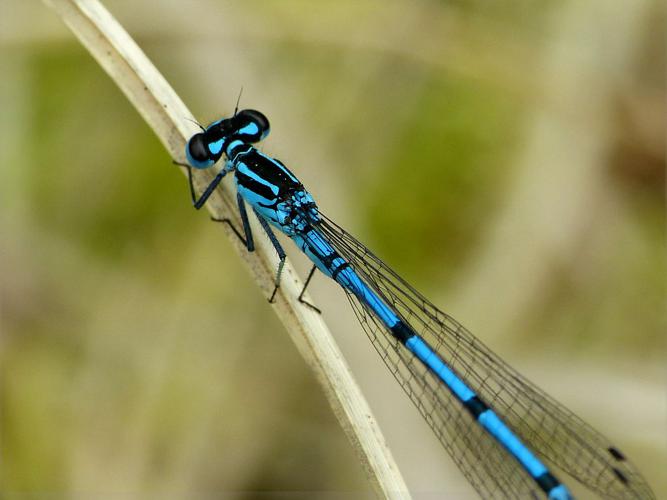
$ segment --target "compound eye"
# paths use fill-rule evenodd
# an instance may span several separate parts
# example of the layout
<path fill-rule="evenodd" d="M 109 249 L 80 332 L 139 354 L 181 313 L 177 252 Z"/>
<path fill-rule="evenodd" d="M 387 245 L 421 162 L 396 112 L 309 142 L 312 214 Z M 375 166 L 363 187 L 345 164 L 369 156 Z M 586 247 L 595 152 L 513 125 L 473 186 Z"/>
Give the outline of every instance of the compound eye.
<path fill-rule="evenodd" d="M 196 168 L 206 168 L 214 163 L 214 159 L 211 158 L 211 154 L 209 150 L 203 133 L 197 133 L 188 142 L 186 146 L 186 156 L 189 163 Z"/>
<path fill-rule="evenodd" d="M 236 118 L 238 125 L 238 130 L 237 134 L 246 142 L 253 143 L 258 142 L 266 137 L 270 130 L 270 125 L 267 117 L 262 113 L 256 110 L 246 109 L 237 113 Z"/>

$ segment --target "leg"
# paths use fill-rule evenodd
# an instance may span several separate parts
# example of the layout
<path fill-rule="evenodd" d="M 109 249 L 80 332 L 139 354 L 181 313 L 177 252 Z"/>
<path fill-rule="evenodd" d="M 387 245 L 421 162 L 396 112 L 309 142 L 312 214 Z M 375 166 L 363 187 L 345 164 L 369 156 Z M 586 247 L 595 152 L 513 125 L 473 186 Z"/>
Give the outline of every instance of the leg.
<path fill-rule="evenodd" d="M 255 210 L 255 213 L 262 227 L 266 233 L 275 249 L 279 257 L 280 261 L 276 274 L 275 287 L 269 300 L 270 304 L 274 302 L 275 296 L 280 286 L 280 281 L 286 257 L 286 253 L 280 244 L 277 238 L 271 229 L 267 221 L 259 214 Z"/>
<path fill-rule="evenodd" d="M 178 160 L 172 160 L 173 164 L 186 168 L 188 175 L 188 180 L 191 197 L 194 206 L 197 197 L 194 188 L 192 177 L 192 167 L 190 164 L 177 161 Z"/>
<path fill-rule="evenodd" d="M 226 169 L 221 170 L 211 182 L 207 187 L 201 196 L 197 199 L 194 188 L 192 177 L 192 168 L 188 168 L 188 174 L 191 196 L 194 208 L 198 210 L 203 206 L 214 191 L 220 183 L 227 173 Z"/>
<path fill-rule="evenodd" d="M 218 222 L 227 223 L 236 235 L 243 243 L 250 252 L 254 251 L 254 241 L 248 218 L 244 201 L 240 194 L 237 192 L 237 202 L 243 226 L 245 237 L 236 229 L 231 220 L 227 218 L 223 219 L 220 219 L 212 217 L 211 220 Z"/>
<path fill-rule="evenodd" d="M 302 290 L 298 297 L 298 301 L 309 307 L 315 311 L 321 314 L 321 310 L 312 304 L 303 299 L 303 296 L 317 268 L 313 265 L 309 273 L 305 282 Z"/>
<path fill-rule="evenodd" d="M 188 172 L 188 180 L 192 202 L 194 207 L 198 210 L 204 205 L 215 189 L 220 183 L 227 173 L 226 167 L 220 171 L 206 189 L 199 199 L 195 192 L 192 174 L 192 166 L 186 163 L 182 163 L 174 160 L 173 163 L 186 168 Z"/>

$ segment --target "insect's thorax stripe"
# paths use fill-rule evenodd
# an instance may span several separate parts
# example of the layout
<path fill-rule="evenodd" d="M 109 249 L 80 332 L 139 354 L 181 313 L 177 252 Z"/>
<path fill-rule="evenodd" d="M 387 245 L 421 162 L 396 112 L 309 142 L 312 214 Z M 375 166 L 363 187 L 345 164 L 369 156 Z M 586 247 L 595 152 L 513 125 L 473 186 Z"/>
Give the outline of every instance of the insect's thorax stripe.
<path fill-rule="evenodd" d="M 239 163 L 236 170 L 235 177 L 238 186 L 243 189 L 250 191 L 270 203 L 276 198 L 277 190 L 274 190 L 273 186 L 265 182 L 260 178 L 258 178 L 244 168 L 244 164 Z"/>
<path fill-rule="evenodd" d="M 272 203 L 278 200 L 281 196 L 304 188 L 287 168 L 278 161 L 264 155 L 252 147 L 246 150 L 241 150 L 241 147 L 236 147 L 240 152 L 235 156 L 233 161 L 236 172 L 235 178 L 239 186 L 263 198 L 266 203 Z"/>
<path fill-rule="evenodd" d="M 253 148 L 251 151 L 243 156 L 244 169 L 246 174 L 273 186 L 278 190 L 285 188 L 299 189 L 303 187 L 296 177 L 280 162 L 261 153 Z"/>

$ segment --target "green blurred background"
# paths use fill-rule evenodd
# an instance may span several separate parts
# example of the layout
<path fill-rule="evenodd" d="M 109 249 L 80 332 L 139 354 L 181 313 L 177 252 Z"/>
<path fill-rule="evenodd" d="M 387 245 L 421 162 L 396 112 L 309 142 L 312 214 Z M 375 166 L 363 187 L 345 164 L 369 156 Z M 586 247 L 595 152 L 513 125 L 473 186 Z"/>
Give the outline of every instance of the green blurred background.
<path fill-rule="evenodd" d="M 273 126 L 263 149 L 286 162 L 312 191 L 324 211 L 363 240 L 400 273 L 533 380 L 595 426 L 636 461 L 660 497 L 667 497 L 665 344 L 665 7 L 662 1 L 420 1 L 330 0 L 141 2 L 107 1 L 107 5 L 204 124 L 232 111 L 241 86 L 243 106 L 264 110 Z M 191 208 L 185 179 L 125 98 L 53 13 L 37 2 L 5 0 L 0 4 L 0 434 L 2 498 L 369 498 L 373 496 L 363 472 L 316 382 L 218 227 Z M 410 488 L 417 498 L 474 498 L 473 493 L 380 362 L 355 321 L 342 292 L 320 276 L 311 290 L 370 402 Z M 286 243 L 297 268 L 307 270 L 307 263 Z"/>

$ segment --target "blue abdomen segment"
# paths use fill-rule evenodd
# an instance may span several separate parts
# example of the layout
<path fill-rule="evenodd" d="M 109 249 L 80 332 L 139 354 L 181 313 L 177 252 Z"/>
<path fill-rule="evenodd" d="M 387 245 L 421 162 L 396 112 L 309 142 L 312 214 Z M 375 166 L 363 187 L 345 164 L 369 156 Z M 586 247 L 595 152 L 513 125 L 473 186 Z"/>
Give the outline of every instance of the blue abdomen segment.
<path fill-rule="evenodd" d="M 295 242 L 314 263 L 322 273 L 333 279 L 343 287 L 352 293 L 364 304 L 371 309 L 376 316 L 391 330 L 401 320 L 386 304 L 377 294 L 368 287 L 346 260 L 341 257 L 336 251 L 317 230 L 311 228 L 302 234 L 292 236 Z"/>
<path fill-rule="evenodd" d="M 556 479 L 542 462 L 523 444 L 519 438 L 442 359 L 432 347 L 395 313 L 361 278 L 346 260 L 342 258 L 320 232 L 310 227 L 306 232 L 292 236 L 296 243 L 325 275 L 329 276 L 353 294 L 375 314 L 395 337 L 427 367 L 438 378 L 469 412 L 477 422 L 484 429 L 514 457 L 547 495 L 550 500 L 572 500 L 569 490 Z"/>
<path fill-rule="evenodd" d="M 572 496 L 567 488 L 563 485 L 552 475 L 544 464 L 532 453 L 500 418 L 494 411 L 489 408 L 419 335 L 415 334 L 405 341 L 405 346 L 433 372 L 447 387 L 452 393 L 466 408 L 483 428 L 497 440 L 521 465 L 532 477 L 551 500 L 571 500 Z"/>
<path fill-rule="evenodd" d="M 551 500 L 574 500 L 568 489 L 563 484 L 559 484 L 553 488 L 548 492 L 548 498 Z"/>

